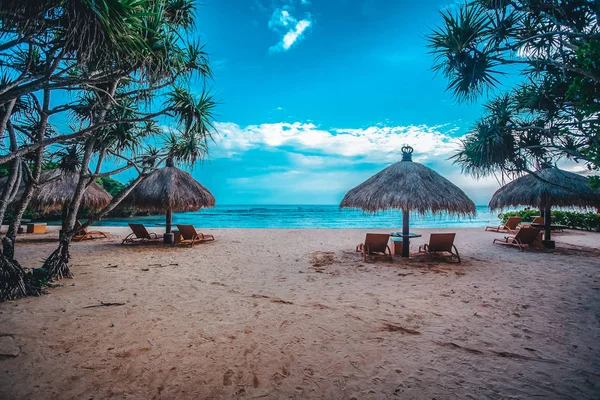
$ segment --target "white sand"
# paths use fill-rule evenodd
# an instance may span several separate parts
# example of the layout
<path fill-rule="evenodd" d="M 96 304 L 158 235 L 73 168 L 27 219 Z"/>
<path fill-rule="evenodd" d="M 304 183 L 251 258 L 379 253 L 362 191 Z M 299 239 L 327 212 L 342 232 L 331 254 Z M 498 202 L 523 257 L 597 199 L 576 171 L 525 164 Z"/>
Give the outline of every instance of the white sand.
<path fill-rule="evenodd" d="M 0 346 L 17 348 L 19 356 L 0 358 L 0 399 L 100 399 L 311 398 L 338 399 L 567 398 L 600 398 L 600 233 L 569 232 L 557 237 L 557 251 L 534 250 L 523 252 L 490 243 L 501 235 L 477 229 L 458 229 L 457 244 L 464 261 L 459 265 L 419 258 L 408 261 L 364 263 L 353 247 L 364 238 L 365 230 L 209 230 L 218 240 L 189 249 L 157 245 L 121 246 L 119 239 L 128 230 L 113 228 L 114 239 L 74 244 L 72 251 L 75 279 L 61 281 L 66 286 L 50 289 L 50 295 L 0 304 L 0 333 L 15 334 L 1 339 Z M 18 259 L 26 266 L 38 266 L 57 244 L 43 239 L 53 233 L 18 244 Z M 334 263 L 316 269 L 310 259 L 327 260 L 327 251 L 333 251 Z M 83 308 L 102 302 L 123 302 L 122 306 Z M 427 238 L 413 240 L 415 248 Z"/>

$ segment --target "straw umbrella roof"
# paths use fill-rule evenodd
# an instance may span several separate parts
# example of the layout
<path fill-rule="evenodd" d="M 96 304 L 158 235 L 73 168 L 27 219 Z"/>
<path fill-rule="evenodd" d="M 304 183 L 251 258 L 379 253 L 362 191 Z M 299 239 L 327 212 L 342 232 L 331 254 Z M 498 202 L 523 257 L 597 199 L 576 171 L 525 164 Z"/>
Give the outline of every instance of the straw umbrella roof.
<path fill-rule="evenodd" d="M 79 177 L 78 172 L 74 172 L 57 169 L 43 172 L 40 177 L 40 184 L 34 191 L 28 207 L 46 213 L 61 210 L 66 203 L 70 202 L 75 193 Z M 81 206 L 87 208 L 99 209 L 103 208 L 111 202 L 112 196 L 94 181 L 85 191 L 82 199 Z M 25 184 L 21 181 L 18 193 L 13 202 L 19 200 L 25 189 Z M 0 182 L 0 187 L 3 187 L 8 179 L 4 178 Z"/>
<path fill-rule="evenodd" d="M 419 163 L 412 162 L 411 158 L 412 148 L 403 148 L 404 156 L 403 160 L 388 167 L 349 191 L 342 200 L 340 207 L 359 208 L 369 212 L 392 209 L 415 211 L 421 214 L 429 212 L 436 213 L 442 211 L 462 215 L 475 214 L 475 205 L 461 189 L 431 169 Z"/>
<path fill-rule="evenodd" d="M 132 206 L 140 210 L 157 211 L 165 211 L 169 209 L 176 212 L 189 211 L 196 211 L 204 207 L 213 207 L 215 204 L 215 199 L 210 191 L 193 178 L 189 173 L 172 166 L 167 166 L 154 171 L 137 185 L 121 203 L 122 206 Z"/>
<path fill-rule="evenodd" d="M 510 206 L 524 205 L 539 208 L 564 207 L 600 207 L 600 193 L 590 188 L 586 177 L 554 167 L 549 167 L 536 172 L 537 177 L 531 174 L 524 175 L 507 184 L 496 191 L 489 203 L 490 209 L 498 209 Z"/>

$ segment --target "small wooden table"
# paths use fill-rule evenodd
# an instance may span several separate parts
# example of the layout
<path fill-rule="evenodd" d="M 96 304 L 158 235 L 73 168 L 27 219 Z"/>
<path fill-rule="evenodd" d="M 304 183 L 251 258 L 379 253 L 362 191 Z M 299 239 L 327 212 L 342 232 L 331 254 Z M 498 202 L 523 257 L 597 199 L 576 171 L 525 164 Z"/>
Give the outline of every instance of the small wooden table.
<path fill-rule="evenodd" d="M 390 240 L 391 244 L 390 249 L 392 255 L 402 255 L 403 243 L 402 236 L 402 232 L 390 232 Z M 408 238 L 410 239 L 414 238 L 421 237 L 422 235 L 414 233 L 409 233 Z"/>
<path fill-rule="evenodd" d="M 396 237 L 390 237 L 391 247 L 390 245 L 390 250 L 392 255 L 401 255 L 402 253 L 402 247 L 403 241 L 402 243 L 402 238 Z"/>
<path fill-rule="evenodd" d="M 47 224 L 45 223 L 27 223 L 27 233 L 38 233 L 43 234 L 47 232 Z"/>
<path fill-rule="evenodd" d="M 570 227 L 563 225 L 551 224 L 550 227 L 551 231 L 557 231 L 561 232 Z M 542 229 L 542 230 L 545 229 L 545 224 L 543 224 L 531 223 L 530 225 L 535 228 Z"/>
<path fill-rule="evenodd" d="M 172 232 L 174 235 L 174 244 L 180 243 L 182 238 L 181 232 L 178 230 L 172 230 Z"/>

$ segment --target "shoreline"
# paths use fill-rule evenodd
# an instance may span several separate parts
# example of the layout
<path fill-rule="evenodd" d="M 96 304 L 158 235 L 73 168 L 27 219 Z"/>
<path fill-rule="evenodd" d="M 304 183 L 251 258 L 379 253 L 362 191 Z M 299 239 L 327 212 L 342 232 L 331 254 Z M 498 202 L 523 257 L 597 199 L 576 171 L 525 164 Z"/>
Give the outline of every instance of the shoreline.
<path fill-rule="evenodd" d="M 352 228 L 386 228 L 393 226 L 401 225 L 402 218 L 400 211 L 390 211 L 371 214 L 355 209 L 341 209 L 337 206 L 262 206 L 258 207 L 244 205 L 240 206 L 217 206 L 213 208 L 202 209 L 196 212 L 173 213 L 174 223 L 192 224 L 198 226 L 217 228 L 295 228 L 302 229 L 315 227 L 339 229 Z M 477 215 L 469 217 L 460 217 L 444 213 L 420 215 L 411 213 L 411 226 L 422 227 L 477 227 L 499 223 L 496 212 L 492 213 L 487 207 L 478 209 Z M 165 225 L 165 216 L 158 214 L 149 216 L 117 217 L 109 217 L 97 222 L 94 226 L 125 226 L 129 223 L 142 223 L 156 227 Z M 54 220 L 38 221 L 56 225 L 60 224 L 58 217 Z"/>

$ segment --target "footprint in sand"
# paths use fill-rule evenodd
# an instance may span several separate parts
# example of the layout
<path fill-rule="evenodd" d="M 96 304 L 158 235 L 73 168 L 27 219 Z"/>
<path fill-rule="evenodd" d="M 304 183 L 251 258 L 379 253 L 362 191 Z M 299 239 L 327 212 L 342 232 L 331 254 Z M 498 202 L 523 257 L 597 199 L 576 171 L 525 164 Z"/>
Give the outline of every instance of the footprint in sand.
<path fill-rule="evenodd" d="M 254 388 L 258 388 L 260 386 L 260 382 L 257 376 L 253 372 L 253 386 Z"/>
<path fill-rule="evenodd" d="M 232 384 L 232 378 L 234 374 L 234 371 L 230 369 L 229 369 L 224 373 L 223 380 L 223 386 L 231 386 Z"/>

